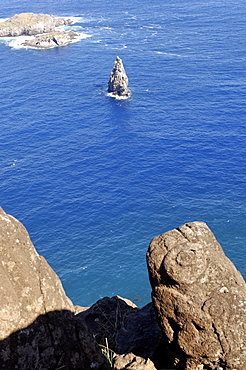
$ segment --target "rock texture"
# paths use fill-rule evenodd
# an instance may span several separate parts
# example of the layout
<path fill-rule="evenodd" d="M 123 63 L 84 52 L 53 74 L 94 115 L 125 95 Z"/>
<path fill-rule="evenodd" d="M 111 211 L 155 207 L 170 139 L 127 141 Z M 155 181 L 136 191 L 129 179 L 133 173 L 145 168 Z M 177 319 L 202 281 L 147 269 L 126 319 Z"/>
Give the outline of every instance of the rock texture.
<path fill-rule="evenodd" d="M 246 370 L 246 286 L 245 282 L 230 260 L 225 256 L 221 247 L 206 224 L 201 222 L 194 222 L 182 226 L 157 237 L 152 240 L 147 255 L 147 260 L 152 290 L 152 295 L 159 322 L 165 338 L 163 349 L 167 357 L 166 367 L 187 370 L 196 370 L 200 369 L 213 370 Z"/>
<path fill-rule="evenodd" d="M 42 370 L 65 369 L 81 369 L 88 370 L 92 368 L 103 370 L 109 369 L 105 359 L 94 339 L 83 324 L 76 321 L 73 312 L 74 308 L 72 303 L 67 297 L 59 279 L 43 257 L 38 255 L 23 225 L 13 217 L 8 215 L 0 208 L 0 253 L 1 257 L 0 268 L 0 369 L 8 370 L 19 369 L 23 370 L 38 369 Z"/>
<path fill-rule="evenodd" d="M 128 78 L 125 71 L 122 60 L 117 56 L 108 83 L 108 92 L 112 97 L 124 99 L 129 98 L 131 94 L 130 90 L 128 88 Z"/>
<path fill-rule="evenodd" d="M 117 370 L 156 370 L 156 369 L 153 363 L 150 359 L 145 359 L 138 356 L 136 356 L 132 353 L 127 353 L 129 354 L 122 355 L 118 355 L 114 360 L 114 369 Z"/>
<path fill-rule="evenodd" d="M 56 29 L 54 28 L 65 25 L 72 24 L 72 20 L 64 18 L 57 18 L 52 15 L 43 14 L 25 13 L 20 13 L 22 14 L 17 14 L 3 22 L 0 23 L 0 37 L 14 37 L 23 35 L 28 36 L 46 33 L 52 32 Z"/>

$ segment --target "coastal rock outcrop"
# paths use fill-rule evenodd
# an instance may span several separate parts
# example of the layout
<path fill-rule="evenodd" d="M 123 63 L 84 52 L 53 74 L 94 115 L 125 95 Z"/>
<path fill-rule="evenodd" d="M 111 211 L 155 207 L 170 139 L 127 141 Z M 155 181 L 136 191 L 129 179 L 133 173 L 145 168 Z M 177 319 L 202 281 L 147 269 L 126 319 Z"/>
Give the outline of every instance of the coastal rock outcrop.
<path fill-rule="evenodd" d="M 128 88 L 128 78 L 125 71 L 122 60 L 117 56 L 108 83 L 108 91 L 109 95 L 115 98 L 122 99 L 126 99 L 130 97 L 131 93 L 129 89 Z"/>
<path fill-rule="evenodd" d="M 196 370 L 200 369 L 215 370 L 246 370 L 246 285 L 244 280 L 233 264 L 224 254 L 223 250 L 206 224 L 202 222 L 192 222 L 154 238 L 150 244 L 147 254 L 147 260 L 150 280 L 152 287 L 152 296 L 159 323 L 164 334 L 163 351 L 166 356 L 166 367 L 184 370 Z"/>
<path fill-rule="evenodd" d="M 24 13 L 20 13 L 22 14 L 17 14 L 10 18 L 0 23 L 0 37 L 14 37 L 23 35 L 28 36 L 52 32 L 58 27 L 73 24 L 72 20 L 67 18 L 59 18 L 52 15 L 44 14 Z"/>
<path fill-rule="evenodd" d="M 13 37 L 22 36 L 25 38 L 17 46 L 30 47 L 40 49 L 45 49 L 64 46 L 74 41 L 79 39 L 80 35 L 72 31 L 56 29 L 58 27 L 70 25 L 74 22 L 68 18 L 58 18 L 52 15 L 28 13 L 20 13 L 0 23 L 0 37 Z"/>
<path fill-rule="evenodd" d="M 76 321 L 74 315 L 74 306 L 65 293 L 58 277 L 43 257 L 39 256 L 34 247 L 24 226 L 13 217 L 8 215 L 0 207 L 0 253 L 1 257 L 0 270 L 0 369 L 9 370 L 17 369 L 26 370 L 34 369 L 51 370 L 60 368 L 69 369 L 81 369 L 88 370 L 92 368 L 100 370 L 108 370 L 108 365 L 96 342 L 83 323 Z"/>
<path fill-rule="evenodd" d="M 46 49 L 55 47 L 60 46 L 64 46 L 70 43 L 79 36 L 78 34 L 72 31 L 66 32 L 68 31 L 57 31 L 55 32 L 49 33 L 35 36 L 32 38 L 25 40 L 22 44 L 23 46 L 28 47 L 43 49 Z"/>

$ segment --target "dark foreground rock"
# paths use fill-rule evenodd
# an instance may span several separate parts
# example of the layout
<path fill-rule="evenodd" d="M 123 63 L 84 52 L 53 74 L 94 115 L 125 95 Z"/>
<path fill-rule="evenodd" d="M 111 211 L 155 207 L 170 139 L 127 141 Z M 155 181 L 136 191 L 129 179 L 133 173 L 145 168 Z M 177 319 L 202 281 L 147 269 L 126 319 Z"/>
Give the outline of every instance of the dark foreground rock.
<path fill-rule="evenodd" d="M 116 336 L 116 352 L 119 354 L 129 353 L 131 352 L 135 355 L 146 359 L 150 358 L 155 359 L 157 350 L 162 337 L 162 333 L 157 321 L 152 302 L 149 304 L 126 315 L 124 322 L 121 329 L 118 332 Z"/>
<path fill-rule="evenodd" d="M 81 369 L 88 370 L 92 368 L 100 370 L 108 370 L 108 365 L 97 344 L 93 337 L 82 323 L 75 320 L 73 304 L 66 295 L 59 279 L 43 257 L 39 256 L 31 242 L 27 232 L 23 225 L 13 217 L 8 215 L 0 207 L 0 253 L 1 257 L 0 270 L 0 369 L 9 370 L 18 369 L 22 370 L 39 369 L 45 370 L 62 369 Z"/>
<path fill-rule="evenodd" d="M 44 14 L 24 13 L 20 13 L 22 14 L 17 14 L 3 22 L 0 23 L 0 37 L 13 37 L 25 35 L 26 36 L 30 36 L 45 33 L 53 32 L 56 27 L 72 24 L 73 23 L 71 19 L 63 18 L 58 18 L 52 15 Z"/>
<path fill-rule="evenodd" d="M 125 71 L 122 60 L 117 56 L 108 83 L 108 92 L 110 96 L 121 99 L 125 99 L 130 97 L 131 93 L 129 89 L 128 88 L 128 78 Z"/>
<path fill-rule="evenodd" d="M 236 269 L 230 260 L 225 256 L 221 247 L 206 224 L 201 222 L 193 222 L 154 238 L 149 247 L 147 255 L 147 260 L 152 291 L 153 300 L 160 325 L 164 334 L 163 351 L 166 355 L 166 367 L 184 370 L 246 370 L 246 285 L 241 275 Z"/>
<path fill-rule="evenodd" d="M 98 301 L 87 310 L 80 313 L 76 316 L 77 320 L 84 322 L 92 333 L 96 339 L 98 343 L 104 344 L 105 339 L 107 339 L 110 348 L 115 351 L 116 349 L 116 337 L 119 331 L 124 325 L 125 319 L 128 314 L 137 310 L 137 306 L 129 300 L 116 296 L 111 298 L 105 297 Z"/>
<path fill-rule="evenodd" d="M 116 296 L 111 298 L 106 297 L 98 301 L 90 308 L 81 312 L 76 316 L 77 320 L 82 321 L 93 334 L 99 344 L 105 344 L 106 339 L 110 349 L 119 354 L 133 353 L 136 356 L 141 357 L 146 360 L 149 358 L 155 358 L 158 347 L 162 337 L 162 332 L 158 325 L 152 302 L 142 308 L 138 308 L 134 303 L 127 299 Z"/>

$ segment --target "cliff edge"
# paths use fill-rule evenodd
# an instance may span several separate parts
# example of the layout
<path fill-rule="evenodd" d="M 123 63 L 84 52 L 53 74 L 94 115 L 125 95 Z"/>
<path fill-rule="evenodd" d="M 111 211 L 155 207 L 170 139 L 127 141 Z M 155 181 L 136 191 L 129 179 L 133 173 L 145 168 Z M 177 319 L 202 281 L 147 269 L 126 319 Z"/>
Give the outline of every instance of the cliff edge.
<path fill-rule="evenodd" d="M 7 370 L 19 369 L 24 370 L 36 369 L 51 370 L 59 368 L 91 370 L 92 367 L 99 370 L 108 370 L 108 365 L 93 337 L 82 323 L 76 322 L 74 315 L 74 306 L 65 293 L 58 277 L 43 257 L 39 256 L 34 247 L 24 226 L 13 217 L 8 215 L 0 207 L 0 252 L 1 256 L 0 269 L 0 369 Z"/>
<path fill-rule="evenodd" d="M 233 264 L 224 254 L 223 250 L 206 224 L 202 222 L 189 223 L 156 237 L 151 241 L 147 254 L 147 261 L 152 291 L 153 302 L 140 309 L 130 301 L 117 296 L 111 298 L 105 297 L 87 309 L 75 307 L 65 293 L 58 277 L 45 260 L 36 251 L 24 226 L 12 216 L 7 215 L 0 207 L 0 370 L 28 370 L 32 369 L 49 370 L 63 369 L 72 370 L 108 370 L 113 367 L 117 370 L 153 370 L 157 369 L 194 370 L 246 370 L 246 283 Z"/>

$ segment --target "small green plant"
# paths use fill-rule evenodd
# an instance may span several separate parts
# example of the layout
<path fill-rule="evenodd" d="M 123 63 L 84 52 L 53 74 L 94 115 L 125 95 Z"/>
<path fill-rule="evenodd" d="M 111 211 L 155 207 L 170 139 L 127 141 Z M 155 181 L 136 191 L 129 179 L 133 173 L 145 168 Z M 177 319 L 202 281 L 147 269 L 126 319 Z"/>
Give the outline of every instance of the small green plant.
<path fill-rule="evenodd" d="M 112 350 L 110 349 L 108 345 L 108 341 L 106 337 L 104 340 L 104 344 L 99 344 L 100 348 L 101 348 L 102 352 L 105 356 L 107 359 L 111 367 L 113 367 L 113 360 L 116 355 L 116 353 Z"/>

